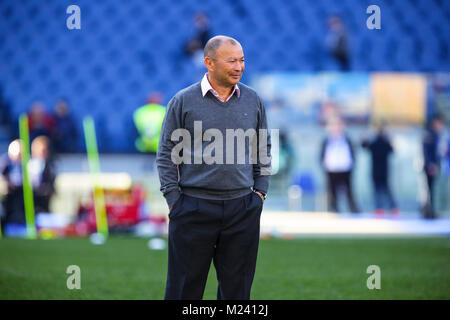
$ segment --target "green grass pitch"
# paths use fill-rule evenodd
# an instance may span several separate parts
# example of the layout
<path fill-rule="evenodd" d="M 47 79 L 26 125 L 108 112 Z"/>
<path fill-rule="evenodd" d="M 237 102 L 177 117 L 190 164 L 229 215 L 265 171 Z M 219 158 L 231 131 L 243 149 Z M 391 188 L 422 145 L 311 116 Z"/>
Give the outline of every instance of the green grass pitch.
<path fill-rule="evenodd" d="M 275 239 L 261 240 L 256 273 L 252 289 L 252 299 L 441 299 L 450 299 L 450 237 L 366 238 L 350 238 L 328 237 L 289 240 Z M 121 237 L 110 237 L 105 245 L 95 246 L 87 239 L 36 240 L 3 238 L 0 242 L 0 299 L 163 299 L 167 264 L 167 250 L 157 251 L 150 250 L 147 245 L 148 239 Z M 67 290 L 66 282 L 70 274 L 65 274 L 68 265 L 78 265 L 81 269 L 81 290 Z M 369 265 L 378 265 L 381 270 L 381 289 L 369 290 L 366 286 L 367 279 L 370 275 L 365 272 Z M 212 265 L 203 299 L 215 299 L 217 283 Z"/>

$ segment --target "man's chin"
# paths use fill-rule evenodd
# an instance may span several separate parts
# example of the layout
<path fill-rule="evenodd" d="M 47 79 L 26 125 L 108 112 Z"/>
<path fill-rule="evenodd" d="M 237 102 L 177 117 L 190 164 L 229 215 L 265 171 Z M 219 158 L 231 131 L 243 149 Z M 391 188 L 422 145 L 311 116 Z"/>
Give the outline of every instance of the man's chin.
<path fill-rule="evenodd" d="M 242 77 L 231 77 L 230 79 L 230 83 L 234 84 L 232 85 L 238 84 L 241 78 Z"/>

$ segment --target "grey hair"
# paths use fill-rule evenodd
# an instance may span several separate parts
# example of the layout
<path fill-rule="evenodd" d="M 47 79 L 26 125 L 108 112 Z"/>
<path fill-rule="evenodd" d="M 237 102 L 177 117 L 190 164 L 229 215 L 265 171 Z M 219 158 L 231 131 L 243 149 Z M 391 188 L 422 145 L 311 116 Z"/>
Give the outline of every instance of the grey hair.
<path fill-rule="evenodd" d="M 215 57 L 216 53 L 219 48 L 222 44 L 223 42 L 227 42 L 233 45 L 238 45 L 239 43 L 238 41 L 230 37 L 226 36 L 219 35 L 209 39 L 205 46 L 204 51 L 204 57 L 216 58 Z"/>

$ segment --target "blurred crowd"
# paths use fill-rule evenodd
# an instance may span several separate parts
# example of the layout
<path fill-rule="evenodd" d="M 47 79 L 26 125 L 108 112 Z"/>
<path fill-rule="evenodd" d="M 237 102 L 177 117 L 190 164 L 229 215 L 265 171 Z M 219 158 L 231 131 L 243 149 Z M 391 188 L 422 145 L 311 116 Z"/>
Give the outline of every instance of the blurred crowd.
<path fill-rule="evenodd" d="M 26 114 L 28 122 L 29 138 L 31 154 L 27 165 L 27 169 L 32 192 L 35 212 L 50 213 L 50 201 L 55 192 L 54 184 L 56 176 L 54 163 L 55 157 L 59 154 L 77 151 L 76 145 L 78 137 L 76 124 L 70 112 L 69 106 L 66 100 L 60 99 L 55 106 L 53 112 L 49 112 L 41 101 L 34 102 Z M 2 212 L 1 216 L 2 228 L 6 225 L 20 225 L 25 223 L 25 215 L 23 175 L 23 167 L 22 160 L 24 144 L 20 138 L 18 120 L 8 119 L 8 126 L 4 125 L 6 129 L 5 136 L 13 140 L 9 144 L 7 152 L 0 157 L 0 171 L 6 186 L 2 200 Z M 6 102 L 2 102 L 2 118 L 11 117 L 7 112 Z"/>
<path fill-rule="evenodd" d="M 3 199 L 3 207 L 2 226 L 9 224 L 25 224 L 24 185 L 22 161 L 23 149 L 23 145 L 20 139 L 15 139 L 9 146 L 7 155 L 1 160 L 1 173 L 6 183 L 7 188 L 6 193 Z M 56 176 L 53 163 L 50 157 L 50 141 L 48 137 L 42 135 L 34 138 L 31 144 L 31 156 L 28 162 L 27 169 L 31 186 L 32 186 L 34 207 L 36 212 L 49 212 L 49 203 L 52 196 L 55 192 L 54 182 Z"/>
<path fill-rule="evenodd" d="M 30 141 L 39 136 L 47 136 L 51 142 L 52 151 L 56 153 L 64 153 L 75 152 L 77 149 L 78 134 L 77 133 L 77 127 L 73 118 L 67 101 L 61 98 L 56 104 L 53 112 L 48 112 L 42 102 L 38 101 L 33 103 L 29 112 L 28 112 L 30 139 Z"/>
<path fill-rule="evenodd" d="M 321 143 L 319 155 L 319 162 L 325 176 L 327 201 L 327 211 L 335 212 L 344 211 L 343 200 L 348 204 L 349 211 L 356 214 L 362 211 L 355 196 L 352 184 L 352 177 L 356 164 L 355 149 L 360 147 L 368 152 L 370 160 L 370 175 L 366 180 L 371 182 L 373 193 L 374 214 L 378 217 L 382 217 L 388 212 L 393 216 L 398 218 L 400 211 L 390 184 L 391 178 L 390 159 L 395 151 L 384 122 L 375 123 L 375 132 L 352 140 L 347 132 L 344 118 L 335 112 L 327 117 L 319 119 L 325 127 L 326 135 Z M 421 143 L 422 160 L 421 171 L 426 181 L 425 187 L 422 191 L 425 195 L 423 202 L 419 204 L 419 209 L 424 219 L 433 219 L 439 216 L 436 209 L 436 183 L 439 177 L 443 174 L 450 183 L 450 133 L 446 128 L 445 118 L 439 114 L 435 114 L 426 122 Z M 283 139 L 280 139 L 280 158 L 290 157 L 289 162 L 281 158 L 280 164 L 289 163 L 281 172 L 276 173 L 279 175 L 283 174 L 288 176 L 287 184 L 299 185 L 301 189 L 309 190 L 311 182 L 305 182 L 305 176 L 301 176 L 298 180 L 294 171 L 295 155 L 298 151 L 287 138 L 286 132 L 282 132 Z M 281 111 L 279 103 L 275 102 L 269 109 L 269 123 L 276 129 L 277 117 Z M 274 113 L 270 112 L 273 107 L 277 111 Z"/>

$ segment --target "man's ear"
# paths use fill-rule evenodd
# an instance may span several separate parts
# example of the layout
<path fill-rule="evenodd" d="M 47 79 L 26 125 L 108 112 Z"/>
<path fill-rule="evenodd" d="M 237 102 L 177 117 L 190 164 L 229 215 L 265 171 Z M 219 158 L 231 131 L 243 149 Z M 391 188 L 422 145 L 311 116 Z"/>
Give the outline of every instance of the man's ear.
<path fill-rule="evenodd" d="M 209 57 L 205 57 L 204 60 L 205 65 L 208 70 L 209 72 L 209 70 L 214 71 L 214 63 L 213 59 L 212 59 Z"/>

